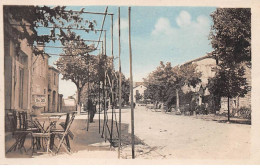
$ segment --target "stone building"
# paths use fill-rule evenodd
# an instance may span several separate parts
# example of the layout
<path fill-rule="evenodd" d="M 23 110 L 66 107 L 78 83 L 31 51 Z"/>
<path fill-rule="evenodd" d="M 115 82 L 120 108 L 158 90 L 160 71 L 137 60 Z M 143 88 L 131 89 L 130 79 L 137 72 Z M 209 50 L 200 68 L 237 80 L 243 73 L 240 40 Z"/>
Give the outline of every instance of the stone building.
<path fill-rule="evenodd" d="M 46 112 L 48 108 L 48 104 L 47 100 L 48 96 L 48 62 L 49 56 L 46 54 L 42 55 L 36 55 L 38 56 L 33 55 L 32 61 L 33 59 L 32 70 L 32 107 L 34 111 L 39 113 L 44 112 Z"/>
<path fill-rule="evenodd" d="M 237 109 L 242 107 L 251 108 L 251 91 L 250 91 L 243 97 L 238 97 L 230 99 L 230 106 L 231 114 L 233 109 Z M 220 113 L 226 113 L 228 110 L 228 98 L 224 97 L 222 97 L 221 100 L 221 108 L 219 112 Z M 244 64 L 243 66 L 245 69 L 245 77 L 247 80 L 248 86 L 252 87 L 251 86 L 251 69 L 249 68 Z"/>
<path fill-rule="evenodd" d="M 183 64 L 181 65 L 183 66 L 191 64 L 195 64 L 197 65 L 196 70 L 197 72 L 201 72 L 201 78 L 200 76 L 201 81 L 195 88 L 186 86 L 183 87 L 182 90 L 185 94 L 186 93 L 190 91 L 195 92 L 194 97 L 196 100 L 197 105 L 201 105 L 203 103 L 202 100 L 203 96 L 206 96 L 210 94 L 207 87 L 208 81 L 208 79 L 214 77 L 215 75 L 214 69 L 216 66 L 216 60 L 212 57 L 209 55 L 205 55 L 207 56 L 200 57 L 196 59 L 190 61 Z"/>
<path fill-rule="evenodd" d="M 4 77 L 5 99 L 5 112 L 8 113 L 11 109 L 18 110 L 22 110 L 31 111 L 31 79 L 32 51 L 32 47 L 28 45 L 27 39 L 22 40 L 18 40 L 13 37 L 14 33 L 12 31 L 12 26 L 5 21 L 4 28 Z M 5 14 L 4 19 L 8 19 Z"/>
<path fill-rule="evenodd" d="M 55 68 L 48 66 L 48 60 L 49 56 L 45 54 L 43 55 L 34 55 L 33 50 L 33 45 L 28 43 L 27 39 L 20 40 L 16 34 L 18 29 L 18 31 L 23 31 L 23 30 L 16 21 L 10 19 L 10 13 L 4 11 L 4 79 L 5 99 L 4 103 L 5 109 L 5 114 L 13 110 L 21 110 L 29 112 L 34 112 L 38 113 L 52 111 L 61 111 L 61 105 L 57 104 L 62 101 L 62 95 L 58 95 L 58 87 L 59 83 L 58 72 Z M 48 98 L 49 98 L 52 104 L 48 105 Z M 39 46 L 38 45 L 38 49 L 45 49 Z M 27 27 L 28 32 L 30 32 L 29 27 Z"/>
<path fill-rule="evenodd" d="M 60 109 L 59 102 L 63 102 L 59 99 L 59 71 L 55 68 L 51 66 L 49 66 L 48 71 L 48 111 L 51 112 L 59 112 Z"/>
<path fill-rule="evenodd" d="M 144 93 L 147 88 L 148 87 L 143 86 L 145 85 L 139 84 L 141 85 L 135 85 L 137 86 L 133 88 L 133 101 L 136 102 L 137 100 L 136 101 L 136 96 L 139 95 L 142 97 L 141 100 L 145 99 L 144 98 Z M 130 101 L 130 98 L 129 99 Z"/>
<path fill-rule="evenodd" d="M 194 88 L 186 86 L 183 87 L 182 90 L 185 94 L 189 91 L 195 92 L 194 93 L 194 97 L 196 100 L 197 105 L 200 105 L 205 102 L 203 102 L 203 97 L 211 94 L 210 93 L 207 88 L 208 80 L 208 79 L 213 77 L 215 76 L 215 72 L 214 70 L 217 65 L 215 59 L 209 55 L 207 55 L 190 61 L 183 64 L 184 66 L 190 64 L 195 64 L 197 65 L 196 70 L 201 73 L 201 82 Z M 247 107 L 251 108 L 251 91 L 250 91 L 244 96 L 246 97 L 237 97 L 230 100 L 230 109 L 234 108 Z M 222 97 L 220 101 L 220 111 L 216 112 L 218 113 L 222 113 L 227 112 L 228 106 L 227 99 L 226 97 Z M 251 86 L 251 69 L 249 68 L 245 65 L 242 66 L 245 68 L 245 77 L 247 80 L 249 86 Z"/>

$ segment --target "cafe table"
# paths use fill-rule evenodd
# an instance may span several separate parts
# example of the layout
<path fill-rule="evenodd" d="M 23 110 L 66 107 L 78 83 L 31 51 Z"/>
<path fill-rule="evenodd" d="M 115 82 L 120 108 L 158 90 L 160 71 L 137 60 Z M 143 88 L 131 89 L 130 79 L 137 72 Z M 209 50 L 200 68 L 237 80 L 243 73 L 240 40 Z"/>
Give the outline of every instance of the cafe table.
<path fill-rule="evenodd" d="M 42 113 L 38 115 L 32 115 L 33 121 L 39 128 L 42 132 L 38 134 L 33 134 L 35 135 L 41 138 L 42 138 L 42 147 L 44 146 L 43 144 L 43 140 L 47 138 L 47 154 L 50 150 L 51 154 L 52 152 L 54 145 L 57 149 L 56 153 L 58 153 L 61 146 L 62 145 L 66 147 L 65 151 L 70 152 L 70 147 L 68 138 L 67 134 L 73 135 L 69 129 L 74 119 L 76 112 L 66 112 L 64 113 Z M 60 119 L 61 117 L 67 115 L 65 123 L 61 123 L 60 125 L 64 128 L 60 130 L 56 129 L 56 124 Z M 58 147 L 55 146 L 54 141 L 55 136 L 59 141 Z M 66 145 L 64 145 L 64 140 L 66 140 Z M 34 147 L 34 142 L 32 142 L 32 147 Z M 41 148 L 41 144 L 36 147 Z M 45 123 L 47 118 L 47 124 Z M 59 135 L 58 138 L 56 135 Z"/>

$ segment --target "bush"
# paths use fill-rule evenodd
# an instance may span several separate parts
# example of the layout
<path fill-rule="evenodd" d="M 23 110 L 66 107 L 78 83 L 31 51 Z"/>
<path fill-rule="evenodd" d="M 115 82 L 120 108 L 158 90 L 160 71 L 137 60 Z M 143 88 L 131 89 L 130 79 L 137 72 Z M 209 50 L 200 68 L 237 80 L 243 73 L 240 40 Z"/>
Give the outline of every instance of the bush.
<path fill-rule="evenodd" d="M 232 113 L 230 113 L 230 117 L 235 117 L 247 119 L 251 119 L 251 108 L 245 107 L 241 107 L 237 109 L 235 108 L 232 109 Z"/>
<path fill-rule="evenodd" d="M 238 109 L 238 113 L 240 117 L 248 119 L 251 119 L 251 108 L 246 107 L 242 107 Z"/>
<path fill-rule="evenodd" d="M 205 114 L 203 115 L 207 114 L 206 115 L 208 114 L 208 110 L 205 105 L 206 104 L 201 104 L 203 105 L 198 105 L 195 109 L 196 114 Z"/>

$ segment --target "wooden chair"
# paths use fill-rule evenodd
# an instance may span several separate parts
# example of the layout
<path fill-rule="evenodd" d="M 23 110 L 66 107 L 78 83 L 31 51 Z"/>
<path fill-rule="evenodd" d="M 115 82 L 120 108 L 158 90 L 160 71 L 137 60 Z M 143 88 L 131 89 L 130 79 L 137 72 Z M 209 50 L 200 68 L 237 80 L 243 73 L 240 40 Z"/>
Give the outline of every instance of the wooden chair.
<path fill-rule="evenodd" d="M 47 128 L 46 131 L 44 128 L 36 118 L 34 122 L 35 124 L 38 128 L 40 131 L 41 132 L 36 132 L 32 133 L 31 146 L 32 144 L 32 156 L 34 152 L 34 148 L 36 144 L 38 150 L 41 147 L 43 147 L 44 150 L 44 144 L 43 144 L 45 140 L 46 149 L 46 153 L 52 152 L 51 148 L 50 150 L 50 145 L 51 133 L 52 135 L 51 130 L 54 126 L 55 128 L 56 122 L 50 122 L 50 124 Z M 41 139 L 42 145 L 40 142 Z M 47 144 L 46 142 L 47 140 Z"/>
<path fill-rule="evenodd" d="M 55 137 L 55 135 L 59 142 L 59 145 L 57 147 L 56 154 L 58 153 L 62 145 L 66 151 L 66 152 L 70 153 L 71 151 L 71 149 L 69 141 L 69 136 L 73 138 L 74 136 L 70 130 L 70 128 L 74 120 L 76 112 L 72 112 L 74 113 L 68 113 L 66 117 L 65 123 L 61 123 L 60 125 L 64 128 L 59 130 L 58 129 L 54 129 L 51 131 L 54 137 Z"/>
<path fill-rule="evenodd" d="M 7 153 L 12 151 L 13 150 L 19 149 L 22 153 L 22 148 L 26 152 L 24 145 L 27 135 L 30 134 L 35 131 L 38 131 L 38 129 L 32 126 L 29 120 L 28 119 L 27 112 L 25 111 L 21 111 L 13 110 L 9 113 L 7 113 L 7 117 L 10 123 L 13 138 L 15 138 L 15 143 L 5 152 Z"/>

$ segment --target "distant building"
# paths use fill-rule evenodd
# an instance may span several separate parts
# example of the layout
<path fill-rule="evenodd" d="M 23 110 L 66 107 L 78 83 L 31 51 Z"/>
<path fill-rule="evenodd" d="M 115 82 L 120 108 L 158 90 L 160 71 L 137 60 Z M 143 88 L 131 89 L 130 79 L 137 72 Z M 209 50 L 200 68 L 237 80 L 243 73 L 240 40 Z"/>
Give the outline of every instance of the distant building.
<path fill-rule="evenodd" d="M 181 65 L 183 66 L 191 64 L 195 64 L 197 65 L 196 70 L 197 72 L 201 72 L 201 78 L 200 76 L 201 81 L 195 88 L 186 86 L 183 87 L 182 90 L 185 94 L 186 93 L 190 91 L 197 93 L 195 95 L 194 93 L 195 99 L 197 104 L 200 105 L 203 103 L 202 100 L 203 96 L 206 96 L 210 94 L 207 87 L 206 87 L 208 83 L 208 79 L 214 77 L 215 75 L 214 67 L 215 69 L 216 67 L 216 60 L 212 57 L 209 55 L 205 55 L 207 56 L 200 57 L 196 59 L 190 61 L 183 64 Z"/>
<path fill-rule="evenodd" d="M 195 64 L 197 65 L 196 70 L 201 73 L 201 82 L 194 88 L 186 86 L 183 87 L 182 90 L 185 94 L 186 93 L 190 91 L 194 92 L 194 97 L 196 101 L 197 105 L 202 105 L 200 104 L 205 103 L 203 99 L 203 97 L 210 95 L 210 91 L 209 93 L 207 86 L 208 82 L 208 79 L 214 77 L 215 73 L 214 69 L 215 69 L 217 65 L 215 59 L 209 55 L 207 55 L 190 61 L 183 64 L 182 66 L 184 66 L 190 64 Z M 246 95 L 245 97 L 237 97 L 230 100 L 230 109 L 235 108 L 246 107 L 250 107 L 251 105 L 251 91 L 249 91 Z M 220 105 L 220 109 L 219 113 L 227 112 L 228 107 L 227 98 L 225 97 L 221 97 Z M 249 86 L 251 86 L 251 69 L 244 65 L 245 71 L 245 77 L 247 80 Z"/>
<path fill-rule="evenodd" d="M 75 98 L 71 96 L 72 97 L 64 98 L 62 101 L 62 112 L 76 111 L 76 99 Z"/>
<path fill-rule="evenodd" d="M 141 99 L 139 100 L 143 100 L 144 98 L 144 93 L 147 88 L 146 86 L 145 88 L 145 86 L 141 84 L 142 85 L 139 85 L 133 88 L 133 98 L 134 100 L 132 101 L 137 102 L 137 98 L 136 100 L 137 95 L 141 96 Z"/>
<path fill-rule="evenodd" d="M 133 87 L 136 87 L 140 85 L 144 85 L 144 82 L 133 82 Z"/>
<path fill-rule="evenodd" d="M 244 107 L 251 108 L 251 91 L 250 91 L 243 97 L 238 97 L 230 99 L 230 109 L 232 112 L 232 109 L 237 108 Z M 224 113 L 228 111 L 228 98 L 226 97 L 222 97 L 221 100 L 221 108 L 219 112 L 220 113 Z M 245 65 L 243 66 L 245 69 L 245 77 L 247 80 L 248 86 L 251 86 L 251 69 Z"/>

